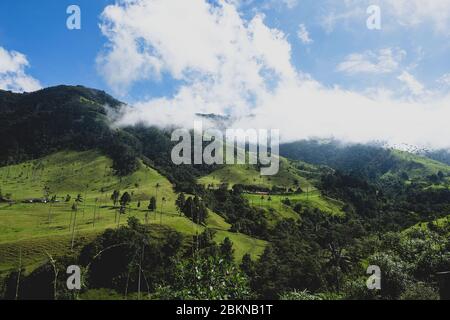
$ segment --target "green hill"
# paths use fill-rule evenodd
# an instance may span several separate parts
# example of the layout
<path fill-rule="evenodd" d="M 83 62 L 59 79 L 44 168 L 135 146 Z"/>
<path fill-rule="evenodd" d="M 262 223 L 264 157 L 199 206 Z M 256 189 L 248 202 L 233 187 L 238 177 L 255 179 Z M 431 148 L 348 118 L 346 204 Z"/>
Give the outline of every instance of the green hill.
<path fill-rule="evenodd" d="M 432 175 L 435 175 L 441 172 L 448 177 L 450 174 L 450 166 L 440 162 L 421 155 L 418 155 L 402 151 L 394 150 L 393 149 L 392 153 L 399 161 L 395 168 L 388 173 L 395 174 L 406 172 L 410 179 L 414 179 L 421 180 L 425 179 Z M 444 179 L 448 182 L 450 179 Z"/>
<path fill-rule="evenodd" d="M 251 165 L 231 165 L 220 168 L 214 171 L 210 174 L 199 179 L 199 184 L 214 188 L 226 183 L 230 188 L 236 185 L 256 186 L 270 190 L 275 187 L 285 190 L 296 190 L 299 186 L 304 192 L 300 194 L 270 195 L 270 200 L 268 194 L 255 193 L 255 194 L 248 193 L 243 195 L 253 207 L 264 209 L 266 212 L 266 218 L 270 221 L 272 225 L 278 221 L 289 218 L 297 219 L 300 216 L 290 207 L 282 204 L 282 200 L 289 198 L 293 205 L 300 202 L 304 208 L 313 209 L 318 209 L 326 213 L 339 215 L 343 214 L 342 210 L 343 202 L 323 196 L 319 190 L 315 187 L 319 179 L 323 169 L 300 161 L 292 161 L 282 157 L 280 159 L 280 169 L 278 174 L 274 176 L 261 176 L 256 167 Z"/>
<path fill-rule="evenodd" d="M 17 263 L 19 252 L 22 250 L 27 262 L 32 266 L 46 259 L 46 252 L 54 254 L 64 254 L 70 251 L 72 233 L 70 228 L 73 215 L 72 205 L 79 194 L 84 200 L 78 205 L 75 244 L 85 243 L 107 228 L 113 228 L 125 224 L 128 216 L 138 217 L 144 224 L 149 200 L 153 195 L 157 197 L 157 212 L 149 214 L 147 222 L 155 227 L 156 233 L 162 227 L 169 227 L 187 236 L 203 231 L 204 227 L 193 224 L 190 220 L 179 214 L 175 206 L 176 194 L 171 183 L 156 171 L 140 162 L 137 171 L 130 175 L 122 177 L 116 176 L 111 169 L 112 160 L 97 151 L 87 151 L 83 152 L 63 151 L 40 159 L 0 168 L 0 183 L 2 196 L 12 201 L 0 203 L 0 271 L 9 269 Z M 265 246 L 265 242 L 248 236 L 229 232 L 230 226 L 219 216 L 211 211 L 210 217 L 211 227 L 217 230 L 216 240 L 220 241 L 229 236 L 235 246 L 236 257 L 240 259 L 245 253 L 250 253 L 255 257 L 261 254 Z M 114 189 L 131 194 L 132 200 L 124 217 L 119 216 L 110 197 Z M 47 196 L 51 197 L 56 196 L 57 203 L 38 203 Z M 71 201 L 66 201 L 69 194 Z"/>
<path fill-rule="evenodd" d="M 318 170 L 313 166 L 298 162 L 299 167 L 301 164 L 303 170 L 299 170 L 291 161 L 281 157 L 280 160 L 280 166 L 278 174 L 273 176 L 261 176 L 259 170 L 254 165 L 230 165 L 222 167 L 203 177 L 198 180 L 198 183 L 205 186 L 217 187 L 226 182 L 230 188 L 237 184 L 246 185 L 251 185 L 271 189 L 272 187 L 293 188 L 300 188 L 304 189 L 308 188 L 313 189 L 314 187 L 311 181 L 306 178 L 308 176 L 313 177 L 318 175 Z"/>
<path fill-rule="evenodd" d="M 271 195 L 249 194 L 244 195 L 249 201 L 252 206 L 264 209 L 273 213 L 267 212 L 268 218 L 270 220 L 277 221 L 281 219 L 291 218 L 296 219 L 300 216 L 292 209 L 297 203 L 301 204 L 302 208 L 311 210 L 318 209 L 323 212 L 333 215 L 343 215 L 343 208 L 344 204 L 340 201 L 322 195 L 318 189 L 307 193 L 288 195 Z M 283 204 L 283 200 L 287 200 L 288 198 L 292 205 L 290 206 Z"/>

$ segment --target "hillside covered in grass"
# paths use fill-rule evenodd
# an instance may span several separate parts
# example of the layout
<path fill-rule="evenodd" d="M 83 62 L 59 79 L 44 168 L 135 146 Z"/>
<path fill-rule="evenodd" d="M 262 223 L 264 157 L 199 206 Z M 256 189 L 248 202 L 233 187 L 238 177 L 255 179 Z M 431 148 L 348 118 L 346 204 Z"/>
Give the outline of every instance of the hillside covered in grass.
<path fill-rule="evenodd" d="M 121 225 L 125 225 L 129 216 L 137 217 L 140 221 L 155 226 L 155 232 L 169 228 L 179 232 L 188 237 L 203 232 L 207 226 L 217 231 L 216 238 L 218 242 L 229 236 L 236 248 L 236 254 L 239 259 L 247 252 L 256 257 L 262 253 L 266 242 L 254 238 L 229 232 L 230 227 L 215 212 L 210 212 L 209 218 L 211 222 L 204 226 L 195 224 L 187 218 L 181 215 L 175 205 L 176 195 L 170 182 L 155 170 L 140 162 L 137 170 L 130 175 L 119 177 L 113 173 L 112 160 L 96 151 L 75 152 L 71 151 L 62 151 L 46 157 L 0 168 L 0 183 L 3 201 L 0 205 L 0 270 L 4 271 L 16 265 L 21 251 L 24 257 L 24 262 L 33 266 L 47 259 L 47 253 L 57 254 L 70 253 L 72 236 L 77 246 L 87 242 L 108 228 L 116 228 Z M 128 192 L 131 196 L 131 202 L 127 205 L 126 214 L 122 217 L 111 199 L 114 190 L 118 190 L 121 194 Z M 77 211 L 78 216 L 73 237 L 74 205 L 78 196 L 82 198 Z M 157 209 L 149 214 L 148 207 L 151 196 L 157 199 Z M 43 199 L 55 198 L 53 202 L 42 203 Z"/>

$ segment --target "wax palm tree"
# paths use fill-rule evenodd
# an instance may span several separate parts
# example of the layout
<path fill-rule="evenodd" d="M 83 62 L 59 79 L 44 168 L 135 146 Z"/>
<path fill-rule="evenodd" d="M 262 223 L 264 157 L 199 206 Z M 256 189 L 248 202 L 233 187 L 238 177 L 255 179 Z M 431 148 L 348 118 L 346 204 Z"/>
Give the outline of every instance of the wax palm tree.
<path fill-rule="evenodd" d="M 112 196 L 111 194 L 111 199 L 113 202 L 114 207 L 116 206 L 119 200 L 120 194 L 121 193 L 117 190 L 114 190 Z"/>
<path fill-rule="evenodd" d="M 72 227 L 72 233 L 71 250 L 73 251 L 75 237 L 75 233 L 77 218 L 78 205 L 83 202 L 83 197 L 80 195 L 82 194 L 78 194 L 76 199 L 75 200 L 75 205 L 73 206 L 74 212 L 74 221 Z"/>
<path fill-rule="evenodd" d="M 161 209 L 160 214 L 160 223 L 162 226 L 162 220 L 163 208 L 165 201 L 166 203 L 166 198 L 164 197 L 162 197 Z"/>
<path fill-rule="evenodd" d="M 156 183 L 155 187 L 156 193 L 155 197 L 157 201 L 158 195 L 158 191 L 161 186 L 159 183 Z"/>

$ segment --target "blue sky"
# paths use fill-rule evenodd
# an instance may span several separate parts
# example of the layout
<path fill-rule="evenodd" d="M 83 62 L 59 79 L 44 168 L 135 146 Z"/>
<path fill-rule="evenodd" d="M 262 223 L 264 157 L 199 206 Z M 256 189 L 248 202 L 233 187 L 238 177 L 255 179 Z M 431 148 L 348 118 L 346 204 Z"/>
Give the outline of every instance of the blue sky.
<path fill-rule="evenodd" d="M 450 40 L 442 34 L 436 34 L 431 23 L 423 24 L 417 27 L 388 26 L 389 30 L 373 31 L 367 29 L 365 23 L 368 15 L 336 21 L 333 31 L 326 31 L 323 26 L 322 18 L 339 11 L 336 6 L 326 5 L 327 1 L 293 1 L 291 7 L 279 1 L 242 1 L 239 9 L 241 14 L 249 19 L 257 12 L 264 12 L 266 25 L 284 32 L 292 47 L 292 61 L 297 68 L 312 75 L 315 79 L 329 86 L 337 85 L 360 90 L 365 86 L 375 86 L 380 82 L 395 84 L 395 76 L 387 74 L 375 77 L 371 74 L 359 74 L 357 77 L 335 72 L 335 67 L 351 53 L 397 47 L 406 51 L 407 55 L 401 63 L 405 66 L 414 63 L 424 55 L 420 63 L 413 71 L 415 77 L 426 85 L 433 87 L 446 70 L 450 70 Z M 107 41 L 99 29 L 100 15 L 107 5 L 114 4 L 114 0 L 81 0 L 75 1 L 61 0 L 57 1 L 49 0 L 38 1 L 18 0 L 5 0 L 0 3 L 0 46 L 8 50 L 14 50 L 25 54 L 30 64 L 27 72 L 40 81 L 43 86 L 50 86 L 60 84 L 80 84 L 112 91 L 97 72 L 96 57 Z M 155 95 L 163 95 L 173 92 L 173 83 L 168 78 L 156 81 L 136 82 L 124 99 L 134 100 Z M 71 4 L 78 4 L 82 11 L 82 30 L 69 30 L 64 26 L 67 18 L 66 9 Z M 307 45 L 298 40 L 297 34 L 300 23 L 305 25 L 313 42 Z M 425 51 L 419 54 L 419 50 Z"/>
<path fill-rule="evenodd" d="M 93 1 L 87 0 L 77 1 L 82 10 L 82 29 L 71 31 L 66 28 L 66 20 L 68 16 L 66 12 L 67 7 L 75 2 L 63 0 L 54 1 L 50 0 L 38 1 L 18 0 L 0 1 L 0 45 L 8 50 L 13 50 L 26 54 L 31 66 L 27 71 L 40 81 L 44 87 L 60 84 L 82 84 L 88 86 L 106 88 L 101 78 L 96 73 L 95 58 L 104 41 L 98 27 L 98 18 L 104 8 L 110 1 L 97 0 Z"/>
<path fill-rule="evenodd" d="M 226 1 L 206 0 L 98 0 L 56 1 L 2 0 L 0 7 L 0 88 L 21 91 L 62 84 L 79 84 L 104 90 L 136 107 L 124 121 L 131 122 L 148 118 L 148 110 L 158 111 L 159 117 L 148 122 L 169 122 L 178 117 L 183 121 L 194 111 L 228 113 L 238 118 L 244 114 L 269 114 L 276 108 L 270 104 L 293 104 L 284 110 L 297 116 L 304 113 L 299 104 L 312 106 L 323 103 L 322 98 L 330 96 L 328 101 L 353 97 L 340 103 L 371 105 L 363 98 L 378 99 L 384 107 L 389 105 L 421 110 L 415 116 L 422 119 L 430 116 L 422 106 L 431 103 L 438 106 L 446 104 L 450 86 L 450 0 L 434 0 L 425 6 L 418 0 L 375 0 L 371 1 L 309 0 L 230 0 Z M 332 128 L 325 132 L 310 130 L 295 132 L 295 136 L 328 135 L 366 139 L 374 139 L 379 133 L 375 130 L 348 132 L 345 122 L 347 115 L 341 119 L 330 118 L 315 126 Z M 81 30 L 66 29 L 67 7 L 73 3 L 81 8 Z M 381 9 L 381 30 L 369 30 L 366 25 L 368 7 L 374 3 Z M 423 143 L 429 143 L 436 133 L 427 126 Z M 318 96 L 301 96 L 296 94 L 309 86 Z M 401 136 L 405 142 L 415 142 L 418 137 Z M 393 131 L 381 137 L 387 139 L 397 134 Z M 410 118 L 409 123 L 417 123 L 417 118 Z M 177 116 L 166 110 L 176 110 Z"/>

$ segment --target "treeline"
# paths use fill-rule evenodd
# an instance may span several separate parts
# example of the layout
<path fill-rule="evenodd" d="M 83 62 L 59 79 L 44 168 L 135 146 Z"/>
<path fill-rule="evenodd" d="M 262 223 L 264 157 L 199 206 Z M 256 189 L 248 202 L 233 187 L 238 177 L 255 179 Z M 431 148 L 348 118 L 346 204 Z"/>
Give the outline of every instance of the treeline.
<path fill-rule="evenodd" d="M 268 222 L 261 210 L 250 206 L 249 201 L 242 196 L 242 190 L 238 187 L 229 190 L 227 185 L 222 185 L 219 189 L 203 191 L 202 196 L 212 210 L 218 213 L 225 218 L 226 221 L 232 225 L 231 231 L 238 232 L 264 239 L 268 237 L 269 231 Z"/>

